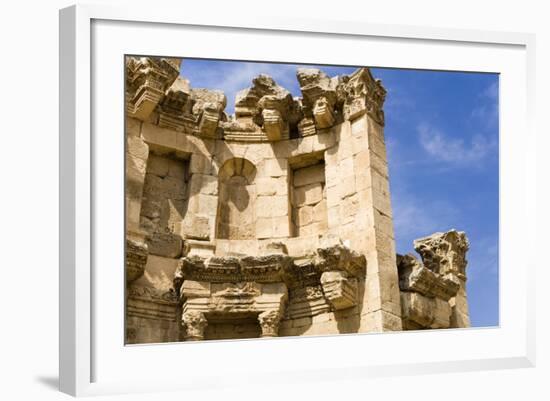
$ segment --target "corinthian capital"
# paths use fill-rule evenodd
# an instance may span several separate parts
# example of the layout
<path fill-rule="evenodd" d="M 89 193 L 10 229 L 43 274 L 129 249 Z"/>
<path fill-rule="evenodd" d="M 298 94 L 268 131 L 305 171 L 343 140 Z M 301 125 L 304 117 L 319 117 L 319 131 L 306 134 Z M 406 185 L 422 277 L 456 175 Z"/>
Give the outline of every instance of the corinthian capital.
<path fill-rule="evenodd" d="M 465 270 L 467 265 L 466 254 L 469 248 L 469 242 L 464 232 L 454 230 L 443 233 L 436 233 L 424 238 L 418 239 L 414 241 L 414 248 L 421 256 L 424 265 L 433 272 L 444 276 L 451 275 L 455 275 L 462 280 L 466 280 Z"/>
<path fill-rule="evenodd" d="M 375 80 L 368 68 L 360 68 L 350 75 L 347 81 L 343 84 L 344 100 L 343 112 L 345 120 L 353 120 L 366 112 L 371 117 L 382 126 L 385 122 L 383 108 L 386 95 L 386 91 L 383 87 L 380 80 Z"/>
<path fill-rule="evenodd" d="M 269 310 L 271 311 L 266 311 L 259 314 L 258 319 L 262 332 L 261 337 L 277 337 L 278 335 L 279 324 L 282 316 L 280 311 L 276 310 Z"/>
<path fill-rule="evenodd" d="M 182 324 L 186 327 L 186 332 L 185 341 L 196 341 L 204 339 L 204 331 L 208 324 L 207 320 L 205 316 L 202 312 L 196 311 L 187 311 L 182 314 Z"/>

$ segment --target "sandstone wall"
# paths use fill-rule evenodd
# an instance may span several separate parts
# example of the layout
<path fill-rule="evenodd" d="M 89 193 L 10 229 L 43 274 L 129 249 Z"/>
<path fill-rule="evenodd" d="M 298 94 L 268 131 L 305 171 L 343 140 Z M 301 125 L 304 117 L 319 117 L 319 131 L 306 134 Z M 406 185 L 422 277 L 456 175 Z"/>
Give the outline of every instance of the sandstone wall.
<path fill-rule="evenodd" d="M 328 77 L 320 70 L 298 69 L 297 77 L 304 98 L 294 98 L 265 74 L 255 78 L 251 87 L 237 94 L 235 117 L 224 114 L 226 99 L 222 92 L 191 88 L 188 81 L 174 73 L 180 61 L 154 58 L 131 58 L 127 61 L 126 178 L 127 278 L 126 326 L 128 343 L 138 343 L 280 336 L 319 335 L 427 328 L 462 327 L 469 325 L 465 285 L 465 239 L 452 233 L 421 240 L 418 250 L 426 266 L 396 258 L 382 110 L 385 91 L 365 67 L 346 77 Z M 450 273 L 439 266 L 443 262 L 459 267 Z M 446 248 L 453 248 L 453 254 L 445 254 Z"/>

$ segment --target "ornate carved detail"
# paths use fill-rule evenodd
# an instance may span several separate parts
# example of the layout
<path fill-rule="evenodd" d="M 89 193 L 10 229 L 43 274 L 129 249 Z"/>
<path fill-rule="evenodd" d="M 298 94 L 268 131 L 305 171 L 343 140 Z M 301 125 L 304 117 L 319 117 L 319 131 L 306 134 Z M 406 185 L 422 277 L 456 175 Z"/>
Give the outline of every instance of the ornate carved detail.
<path fill-rule="evenodd" d="M 247 136 L 252 140 L 269 140 L 271 141 L 289 138 L 291 126 L 295 127 L 302 116 L 300 107 L 297 102 L 292 97 L 289 91 L 276 84 L 274 80 L 269 76 L 261 73 L 259 76 L 253 79 L 252 87 L 242 90 L 236 95 L 235 110 L 235 115 L 237 123 L 243 127 L 250 127 L 251 123 L 264 130 L 238 129 L 239 133 L 234 134 L 230 137 L 226 135 L 226 139 L 234 139 L 247 140 Z"/>
<path fill-rule="evenodd" d="M 127 108 L 128 114 L 132 117 L 142 120 L 146 120 L 152 112 L 162 100 L 166 91 L 174 82 L 178 76 L 181 60 L 176 59 L 153 57 L 126 57 Z"/>
<path fill-rule="evenodd" d="M 218 297 L 232 298 L 255 297 L 261 295 L 261 285 L 253 282 L 244 282 L 242 283 L 225 283 L 219 286 L 222 288 L 215 289 L 211 295 Z"/>
<path fill-rule="evenodd" d="M 266 283 L 285 282 L 289 288 L 294 288 L 320 284 L 320 277 L 323 272 L 330 271 L 346 271 L 350 277 L 362 278 L 365 274 L 366 268 L 366 258 L 343 245 L 339 244 L 332 246 L 318 249 L 314 255 L 300 258 L 291 258 L 283 252 L 258 256 L 232 257 L 204 257 L 196 255 L 181 258 L 180 263 L 173 279 L 181 285 L 182 279 L 213 282 L 251 282 Z"/>
<path fill-rule="evenodd" d="M 203 312 L 196 311 L 187 311 L 182 314 L 182 323 L 186 330 L 185 341 L 195 341 L 204 339 L 204 331 L 208 324 L 207 320 Z"/>
<path fill-rule="evenodd" d="M 344 97 L 343 114 L 345 120 L 352 120 L 365 113 L 372 117 L 379 125 L 384 125 L 385 121 L 384 118 L 383 105 L 386 95 L 386 91 L 383 87 L 380 80 L 375 80 L 368 68 L 360 68 L 346 78 L 347 82 L 342 85 L 342 89 Z"/>
<path fill-rule="evenodd" d="M 128 298 L 137 298 L 148 301 L 152 302 L 163 303 L 168 303 L 175 304 L 177 301 L 176 292 L 172 289 L 168 291 L 163 291 L 155 288 L 142 286 L 130 286 L 128 292 Z"/>
<path fill-rule="evenodd" d="M 259 256 L 253 257 L 249 256 L 240 258 L 234 257 L 217 257 L 203 258 L 199 256 L 193 256 L 181 258 L 175 277 L 181 277 L 194 280 L 216 282 L 238 282 L 253 281 L 261 283 L 278 282 L 282 281 L 281 276 L 282 272 L 291 261 L 291 258 L 283 254 L 272 254 L 274 255 Z"/>
<path fill-rule="evenodd" d="M 348 272 L 351 276 L 360 277 L 364 277 L 366 272 L 366 261 L 365 256 L 360 254 L 341 244 L 337 244 L 328 247 L 318 248 L 314 261 L 319 271 L 323 272 L 339 270 Z"/>
<path fill-rule="evenodd" d="M 159 127 L 169 128 L 178 131 L 185 131 L 192 132 L 193 127 L 196 125 L 196 120 L 190 113 L 190 90 L 189 81 L 183 78 L 178 77 L 167 91 L 159 107 Z"/>
<path fill-rule="evenodd" d="M 263 121 L 263 125 L 267 138 L 272 141 L 283 139 L 288 139 L 289 135 L 289 127 L 287 118 L 289 102 L 287 97 L 282 98 L 272 95 L 263 96 L 258 103 L 258 107 L 262 114 L 261 114 Z"/>
<path fill-rule="evenodd" d="M 313 316 L 333 309 L 348 308 L 357 304 L 358 279 L 365 275 L 366 259 L 341 244 L 319 248 L 314 255 L 293 259 L 287 255 L 286 247 L 281 243 L 270 243 L 265 246 L 263 252 L 278 252 L 259 256 L 225 257 L 212 257 L 190 256 L 182 258 L 174 277 L 174 285 L 179 294 L 184 311 L 198 311 L 210 318 L 248 317 L 252 314 L 260 314 L 259 322 L 262 326 L 263 336 L 276 336 L 279 322 L 285 313 L 290 318 Z M 288 287 L 293 295 L 287 308 L 288 297 Z"/>
<path fill-rule="evenodd" d="M 337 121 L 334 114 L 333 107 L 329 102 L 327 98 L 323 96 L 316 100 L 313 110 L 313 114 L 317 125 L 320 129 L 331 127 Z"/>
<path fill-rule="evenodd" d="M 278 337 L 279 324 L 282 317 L 279 310 L 269 310 L 259 314 L 258 319 L 262 332 L 261 337 Z"/>
<path fill-rule="evenodd" d="M 131 239 L 126 239 L 126 281 L 129 283 L 136 280 L 143 275 L 148 256 L 148 252 L 147 245 L 141 242 L 135 241 Z"/>
<path fill-rule="evenodd" d="M 465 270 L 467 265 L 466 254 L 469 248 L 469 242 L 464 232 L 459 232 L 454 229 L 444 233 L 435 233 L 428 237 L 415 240 L 414 245 L 415 250 L 421 255 L 424 266 L 435 273 L 445 276 L 450 274 L 455 275 L 462 280 L 466 280 Z"/>
<path fill-rule="evenodd" d="M 347 272 L 337 271 L 333 271 L 329 272 L 324 272 L 321 276 L 321 282 L 324 294 L 327 299 L 335 310 L 339 310 L 349 308 L 357 305 L 358 295 L 358 283 L 356 278 L 349 278 Z"/>
<path fill-rule="evenodd" d="M 298 128 L 299 135 L 303 137 L 313 135 L 315 135 L 317 132 L 314 119 L 308 117 L 304 117 L 298 124 L 297 128 Z"/>
<path fill-rule="evenodd" d="M 444 233 L 437 233 L 414 241 L 414 247 L 420 254 L 423 262 L 419 262 L 413 255 L 397 256 L 397 263 L 401 296 L 401 303 L 404 327 L 408 329 L 431 328 L 463 327 L 469 324 L 458 325 L 452 321 L 456 316 L 456 300 L 465 298 L 465 288 L 463 288 L 466 278 L 465 274 L 466 262 L 465 254 L 468 249 L 468 241 L 464 232 L 451 231 Z M 466 312 L 461 312 L 467 316 L 467 305 L 461 308 Z"/>
<path fill-rule="evenodd" d="M 339 77 L 330 78 L 322 71 L 318 69 L 304 68 L 297 69 L 297 77 L 303 97 L 302 105 L 303 104 L 305 118 L 313 116 L 317 128 L 321 129 L 330 127 L 336 123 L 338 110 L 336 110 L 338 101 L 337 91 L 340 81 Z"/>
<path fill-rule="evenodd" d="M 330 311 L 330 306 L 323 293 L 322 287 L 319 285 L 308 286 L 291 289 L 289 293 L 289 304 L 286 311 L 287 317 L 291 319 L 314 316 L 320 314 L 325 313 Z"/>
<path fill-rule="evenodd" d="M 222 130 L 218 128 L 220 121 L 225 120 L 225 115 L 223 112 L 226 106 L 227 101 L 223 92 L 204 89 L 191 89 L 191 96 L 193 104 L 192 111 L 198 122 L 198 129 L 197 134 L 202 137 L 209 138 L 221 138 Z"/>
<path fill-rule="evenodd" d="M 442 276 L 426 268 L 412 255 L 398 255 L 399 286 L 402 291 L 413 291 L 418 292 L 429 297 L 436 297 L 446 301 L 455 296 L 460 288 L 460 283 L 454 276 Z"/>

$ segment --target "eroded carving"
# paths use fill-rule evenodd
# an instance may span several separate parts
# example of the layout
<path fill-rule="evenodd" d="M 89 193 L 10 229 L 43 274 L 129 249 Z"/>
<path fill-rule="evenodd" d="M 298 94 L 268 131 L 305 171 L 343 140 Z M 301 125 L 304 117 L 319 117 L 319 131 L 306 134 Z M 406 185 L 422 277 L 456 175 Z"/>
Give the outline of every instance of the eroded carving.
<path fill-rule="evenodd" d="M 281 319 L 281 315 L 280 311 L 276 310 L 269 310 L 259 314 L 258 319 L 262 332 L 261 337 L 278 337 L 279 324 Z"/>
<path fill-rule="evenodd" d="M 432 271 L 441 275 L 455 275 L 462 280 L 466 279 L 465 270 L 467 265 L 466 254 L 469 248 L 469 243 L 464 232 L 453 230 L 443 233 L 435 233 L 428 237 L 415 240 L 414 245 L 415 250 L 421 255 L 424 265 Z"/>
<path fill-rule="evenodd" d="M 350 277 L 348 273 L 344 271 L 332 271 L 328 272 L 324 272 L 320 278 L 324 294 L 327 299 L 335 310 L 339 310 L 349 308 L 354 306 L 357 304 L 358 296 L 358 283 L 356 278 Z"/>
<path fill-rule="evenodd" d="M 150 57 L 127 57 L 126 61 L 127 105 L 128 114 L 133 117 L 142 120 L 146 120 L 161 101 L 166 91 L 174 82 L 178 78 L 181 59 Z"/>
<path fill-rule="evenodd" d="M 204 331 L 208 325 L 208 321 L 203 313 L 198 311 L 185 311 L 182 315 L 182 323 L 186 330 L 185 341 L 196 341 L 204 339 Z"/>
<path fill-rule="evenodd" d="M 222 134 L 222 130 L 217 125 L 226 118 L 223 112 L 226 106 L 227 101 L 225 96 L 222 91 L 203 89 L 191 89 L 191 98 L 193 103 L 192 112 L 198 122 L 198 135 L 207 138 L 221 138 Z"/>
<path fill-rule="evenodd" d="M 464 233 L 453 230 L 445 233 L 436 233 L 430 236 L 414 241 L 414 246 L 422 258 L 422 262 L 411 255 L 397 256 L 397 263 L 401 296 L 401 303 L 404 327 L 408 329 L 435 328 L 462 327 L 470 324 L 467 318 L 467 304 L 465 298 L 465 272 L 466 262 L 465 255 L 468 248 L 468 241 Z"/>
<path fill-rule="evenodd" d="M 126 278 L 127 284 L 134 281 L 143 275 L 147 261 L 148 255 L 148 249 L 146 243 L 140 242 L 127 238 L 126 241 Z"/>

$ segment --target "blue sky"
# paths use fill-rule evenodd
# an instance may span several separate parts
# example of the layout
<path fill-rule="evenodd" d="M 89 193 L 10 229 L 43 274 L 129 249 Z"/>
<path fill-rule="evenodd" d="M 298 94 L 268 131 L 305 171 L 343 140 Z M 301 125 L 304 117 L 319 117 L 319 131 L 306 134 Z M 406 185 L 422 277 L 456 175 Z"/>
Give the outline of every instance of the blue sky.
<path fill-rule="evenodd" d="M 477 327 L 498 325 L 499 306 L 498 281 L 498 189 L 498 74 L 372 68 L 373 76 L 381 79 L 388 92 L 384 109 L 386 116 L 385 136 L 388 154 L 392 203 L 397 253 L 414 252 L 412 241 L 437 231 L 446 231 L 452 228 L 466 232 L 470 241 L 467 287 L 472 325 Z M 181 75 L 190 80 L 191 86 L 223 90 L 228 98 L 227 113 L 233 113 L 235 95 L 239 90 L 250 86 L 252 79 L 260 73 L 271 75 L 278 84 L 286 88 L 295 96 L 301 96 L 295 73 L 298 65 L 188 59 L 183 60 Z M 323 69 L 329 76 L 352 73 L 356 67 L 312 66 Z"/>

